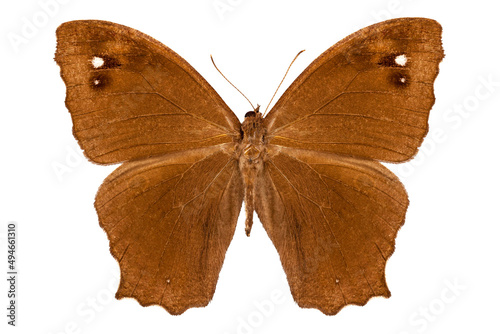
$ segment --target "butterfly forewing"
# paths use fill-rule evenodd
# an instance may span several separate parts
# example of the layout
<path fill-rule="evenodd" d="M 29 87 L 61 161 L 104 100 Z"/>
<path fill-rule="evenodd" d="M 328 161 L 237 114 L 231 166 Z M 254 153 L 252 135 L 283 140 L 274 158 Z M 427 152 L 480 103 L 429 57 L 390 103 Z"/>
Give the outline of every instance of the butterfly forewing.
<path fill-rule="evenodd" d="M 383 22 L 360 30 L 330 48 L 314 61 L 291 85 L 269 113 L 265 120 L 269 135 L 269 144 L 327 152 L 394 162 L 405 161 L 414 156 L 428 129 L 428 114 L 434 102 L 433 83 L 438 73 L 438 65 L 444 56 L 441 43 L 441 26 L 434 20 L 417 18 L 402 18 Z"/>
<path fill-rule="evenodd" d="M 97 163 L 107 164 L 159 155 L 169 152 L 178 151 L 233 142 L 234 137 L 239 135 L 240 123 L 234 114 L 205 80 L 185 61 L 173 51 L 150 37 L 130 28 L 109 22 L 89 20 L 63 23 L 57 30 L 58 41 L 56 59 L 61 68 L 61 74 L 67 87 L 66 103 L 73 120 L 73 131 L 88 158 Z"/>

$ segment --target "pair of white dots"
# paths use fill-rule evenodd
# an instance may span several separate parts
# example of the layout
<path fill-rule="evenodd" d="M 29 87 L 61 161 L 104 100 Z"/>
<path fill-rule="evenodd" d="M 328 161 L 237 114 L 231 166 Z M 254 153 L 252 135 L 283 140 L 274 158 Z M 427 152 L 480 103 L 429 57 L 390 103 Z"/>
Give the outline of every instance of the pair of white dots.
<path fill-rule="evenodd" d="M 91 62 L 94 68 L 97 69 L 103 66 L 104 64 L 104 60 L 102 57 L 94 56 Z M 96 85 L 96 86 L 100 84 L 100 80 L 99 79 L 95 79 L 94 81 L 94 85 Z"/>
<path fill-rule="evenodd" d="M 394 60 L 397 65 L 401 66 L 405 66 L 407 62 L 407 58 L 405 54 L 401 54 L 397 56 L 396 56 Z M 404 77 L 402 77 L 398 80 L 402 83 L 404 83 L 406 82 L 406 78 Z"/>

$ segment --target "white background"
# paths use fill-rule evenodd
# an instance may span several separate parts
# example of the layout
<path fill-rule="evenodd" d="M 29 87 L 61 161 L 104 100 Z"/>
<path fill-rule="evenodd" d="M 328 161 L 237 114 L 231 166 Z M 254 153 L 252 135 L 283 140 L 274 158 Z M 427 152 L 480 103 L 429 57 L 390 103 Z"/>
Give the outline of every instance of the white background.
<path fill-rule="evenodd" d="M 137 1 L 57 0 L 58 7 L 42 5 L 56 0 L 3 1 L 0 7 L 1 36 L 0 205 L 0 278 L 0 331 L 24 333 L 305 333 L 384 333 L 394 334 L 435 333 L 498 333 L 500 264 L 499 259 L 499 140 L 500 54 L 498 9 L 492 1 L 367 0 L 363 1 L 273 1 L 257 0 Z M 335 316 L 326 316 L 316 309 L 301 309 L 293 301 L 277 254 L 259 222 L 255 224 L 250 238 L 245 237 L 242 213 L 224 264 L 213 300 L 207 307 L 191 309 L 180 316 L 172 316 L 158 306 L 143 308 L 133 299 L 114 300 L 120 270 L 109 252 L 107 236 L 99 226 L 93 203 L 98 186 L 115 167 L 94 165 L 84 159 L 72 133 L 70 116 L 64 105 L 65 89 L 53 58 L 55 49 L 55 30 L 60 23 L 76 19 L 103 19 L 130 26 L 154 37 L 180 54 L 208 80 L 241 120 L 250 106 L 213 68 L 208 55 L 213 54 L 220 69 L 255 103 L 266 105 L 290 62 L 299 50 L 306 49 L 293 66 L 278 96 L 310 62 L 335 42 L 365 26 L 385 19 L 406 16 L 420 16 L 436 19 L 444 26 L 443 42 L 446 55 L 435 84 L 436 102 L 430 116 L 430 131 L 416 159 L 403 165 L 390 166 L 403 180 L 411 200 L 406 221 L 396 240 L 396 251 L 387 264 L 387 279 L 392 298 L 374 298 L 364 307 L 348 306 Z M 8 220 L 19 223 L 19 294 L 18 327 L 13 329 L 6 325 L 6 258 L 5 233 Z M 38 23 L 37 31 L 23 35 L 23 25 Z M 216 3 L 229 5 L 230 10 L 220 13 L 213 7 Z M 269 312 L 262 312 L 256 304 L 273 304 Z M 10 40 L 15 36 L 24 38 L 22 45 L 14 45 Z M 56 173 L 55 167 L 64 168 L 65 174 Z M 281 295 L 280 299 L 271 301 L 272 296 Z"/>

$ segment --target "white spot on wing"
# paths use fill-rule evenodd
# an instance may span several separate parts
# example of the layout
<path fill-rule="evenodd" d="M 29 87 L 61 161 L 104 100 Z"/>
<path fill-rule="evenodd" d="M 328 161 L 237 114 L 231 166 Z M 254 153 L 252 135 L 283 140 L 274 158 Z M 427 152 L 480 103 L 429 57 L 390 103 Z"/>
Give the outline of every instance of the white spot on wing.
<path fill-rule="evenodd" d="M 405 66 L 407 62 L 407 58 L 405 54 L 400 54 L 402 55 L 398 55 L 395 59 L 395 63 L 400 66 Z"/>
<path fill-rule="evenodd" d="M 100 80 L 96 79 L 94 81 L 94 85 L 96 85 L 96 86 L 100 84 Z"/>
<path fill-rule="evenodd" d="M 94 56 L 92 60 L 92 64 L 95 69 L 102 67 L 104 64 L 104 59 L 100 57 L 96 56 Z"/>

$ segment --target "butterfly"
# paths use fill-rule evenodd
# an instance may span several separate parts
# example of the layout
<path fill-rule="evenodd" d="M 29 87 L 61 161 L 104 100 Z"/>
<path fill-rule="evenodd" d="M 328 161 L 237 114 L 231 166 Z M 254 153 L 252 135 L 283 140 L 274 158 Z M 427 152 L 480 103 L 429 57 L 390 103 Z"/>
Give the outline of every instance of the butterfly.
<path fill-rule="evenodd" d="M 394 251 L 396 234 L 404 222 L 409 201 L 404 186 L 381 162 L 402 163 L 414 157 L 428 130 L 429 112 L 435 101 L 433 86 L 443 54 L 440 25 L 435 20 L 420 18 L 402 18 L 385 21 L 365 28 L 345 38 L 324 52 L 299 75 L 264 118 L 258 107 L 247 113 L 242 123 L 203 77 L 180 56 L 156 40 L 136 30 L 111 22 L 92 20 L 65 22 L 57 30 L 57 49 L 55 58 L 67 89 L 65 102 L 73 122 L 73 133 L 87 158 L 98 165 L 121 164 L 100 186 L 95 201 L 99 222 L 109 238 L 110 252 L 119 263 L 121 276 L 116 298 L 133 297 L 143 306 L 159 305 L 172 314 L 180 314 L 190 308 L 206 306 L 213 297 L 225 254 L 232 238 L 243 201 L 246 213 L 246 234 L 250 233 L 255 211 L 278 252 L 294 299 L 300 307 L 317 309 L 331 316 L 348 304 L 363 305 L 373 296 L 391 296 L 385 278 L 386 261 Z"/>

